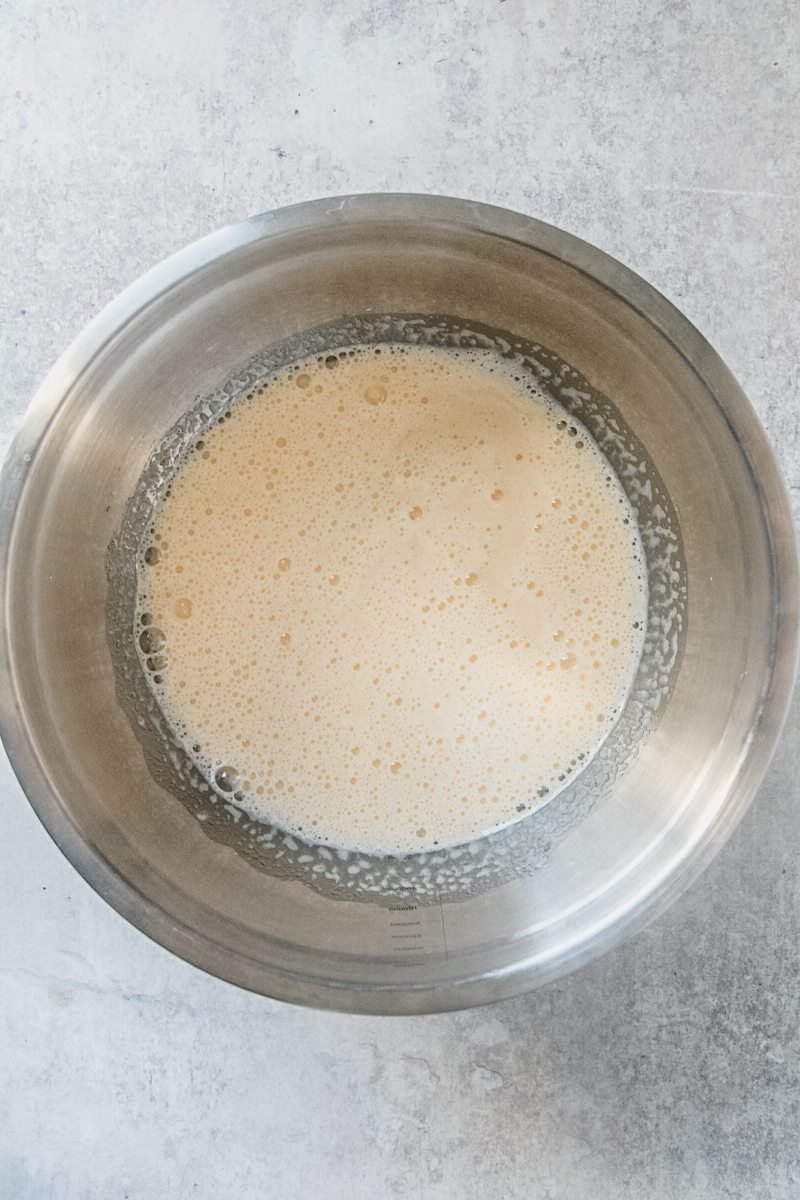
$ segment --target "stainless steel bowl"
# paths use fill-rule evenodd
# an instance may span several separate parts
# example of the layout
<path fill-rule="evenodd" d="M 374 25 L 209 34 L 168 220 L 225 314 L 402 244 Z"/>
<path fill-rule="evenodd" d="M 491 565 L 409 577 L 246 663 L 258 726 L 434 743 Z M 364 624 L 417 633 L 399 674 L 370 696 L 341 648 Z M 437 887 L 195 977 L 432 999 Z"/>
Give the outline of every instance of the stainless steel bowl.
<path fill-rule="evenodd" d="M 221 230 L 170 258 L 128 289 L 91 323 L 49 374 L 24 421 L 1 475 L 0 538 L 4 574 L 2 728 L 11 761 L 35 810 L 61 849 L 91 885 L 128 919 L 170 950 L 222 978 L 278 998 L 352 1011 L 419 1012 L 461 1007 L 520 993 L 611 948 L 667 906 L 710 861 L 739 820 L 760 781 L 782 726 L 796 668 L 798 591 L 796 552 L 787 500 L 771 451 L 751 407 L 720 359 L 691 325 L 644 281 L 594 248 L 545 224 L 497 208 L 438 197 L 386 195 L 324 200 L 270 213 Z M 688 619 L 680 671 L 660 721 L 614 789 L 551 853 L 539 871 L 458 903 L 393 911 L 377 904 L 343 902 L 265 874 L 205 835 L 197 821 L 154 782 L 116 693 L 104 625 L 106 549 L 150 453 L 181 413 L 265 345 L 353 311 L 447 313 L 513 332 L 551 348 L 612 399 L 659 471 L 680 519 L 688 583 Z"/>

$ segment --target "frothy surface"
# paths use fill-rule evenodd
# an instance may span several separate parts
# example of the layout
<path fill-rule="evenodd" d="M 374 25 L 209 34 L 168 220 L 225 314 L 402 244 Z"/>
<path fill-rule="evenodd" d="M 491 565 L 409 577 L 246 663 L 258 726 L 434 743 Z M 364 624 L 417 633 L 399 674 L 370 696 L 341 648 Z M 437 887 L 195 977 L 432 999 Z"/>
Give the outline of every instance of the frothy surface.
<path fill-rule="evenodd" d="M 628 501 L 583 427 L 539 395 L 517 366 L 490 352 L 387 346 L 339 351 L 281 370 L 191 447 L 161 507 L 140 567 L 139 646 L 164 713 L 221 794 L 235 794 L 250 812 L 310 840 L 378 853 L 402 853 L 456 844 L 518 819 L 580 770 L 611 727 L 632 681 L 641 652 L 645 612 L 643 555 Z"/>

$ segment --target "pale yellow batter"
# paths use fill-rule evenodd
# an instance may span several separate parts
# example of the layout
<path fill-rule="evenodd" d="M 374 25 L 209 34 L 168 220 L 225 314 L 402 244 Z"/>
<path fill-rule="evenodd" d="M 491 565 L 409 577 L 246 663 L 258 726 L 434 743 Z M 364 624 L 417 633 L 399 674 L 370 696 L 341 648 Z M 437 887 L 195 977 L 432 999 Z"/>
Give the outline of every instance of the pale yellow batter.
<path fill-rule="evenodd" d="M 218 424 L 186 458 L 158 515 L 154 541 L 140 580 L 140 603 L 165 636 L 167 664 L 156 687 L 164 710 L 196 758 L 225 791 L 242 790 L 245 808 L 311 840 L 381 853 L 399 853 L 455 844 L 517 819 L 584 765 L 610 728 L 630 686 L 641 653 L 645 604 L 641 548 L 629 504 L 585 430 L 515 377 L 520 369 L 490 352 L 384 346 L 344 352 L 286 368 Z"/>

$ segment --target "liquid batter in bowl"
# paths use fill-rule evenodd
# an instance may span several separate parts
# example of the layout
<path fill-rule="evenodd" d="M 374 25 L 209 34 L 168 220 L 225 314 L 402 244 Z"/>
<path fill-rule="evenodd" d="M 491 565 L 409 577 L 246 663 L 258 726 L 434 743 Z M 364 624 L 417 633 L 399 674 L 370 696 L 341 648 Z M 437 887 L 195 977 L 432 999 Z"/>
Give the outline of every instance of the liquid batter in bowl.
<path fill-rule="evenodd" d="M 44 383 L 3 470 L 0 539 L 5 604 L 0 722 L 12 762 L 34 809 L 72 864 L 116 910 L 167 949 L 225 979 L 271 997 L 352 1012 L 421 1014 L 502 999 L 547 982 L 617 945 L 667 907 L 712 859 L 748 806 L 776 743 L 792 689 L 797 643 L 797 562 L 790 510 L 774 457 L 753 410 L 718 356 L 685 318 L 622 264 L 555 228 L 495 207 L 440 197 L 383 195 L 319 200 L 226 228 L 157 267 L 93 320 Z M 622 485 L 643 550 L 647 603 L 642 653 L 619 715 L 563 758 L 532 753 L 539 699 L 563 716 L 559 752 L 581 703 L 564 706 L 544 684 L 580 684 L 580 662 L 562 670 L 560 628 L 589 656 L 615 573 L 609 545 L 568 539 L 590 469 L 587 448 L 597 466 L 590 492 L 596 505 Z M 463 387 L 448 433 L 465 439 L 454 469 L 429 471 L 412 423 L 402 445 L 403 398 L 393 384 L 419 347 L 462 352 L 452 362 L 487 381 L 479 401 Z M 586 595 L 598 610 L 579 636 L 550 613 L 540 630 L 519 627 L 518 598 L 545 601 L 526 585 L 561 554 L 587 589 L 566 599 L 569 620 Z M 394 742 L 421 663 L 432 699 L 417 727 L 426 773 L 406 754 L 364 756 L 351 682 L 358 680 L 378 717 L 359 727 Z M 216 561 L 182 559 L 177 515 L 195 471 L 193 542 L 214 499 L 231 517 L 219 531 Z M 529 442 L 543 473 L 562 451 L 577 463 L 559 509 L 516 485 Z M 330 389 L 347 378 L 349 348 L 357 360 L 394 364 L 383 405 Z M 465 836 L 464 795 L 482 828 L 507 820 L 497 831 L 452 847 L 434 846 L 433 821 L 460 762 L 470 788 L 450 793 L 447 836 Z M 382 786 L 379 820 L 347 815 L 346 791 L 371 776 L 345 759 L 354 746 Z M 491 768 L 518 771 L 522 817 L 509 793 L 477 807 Z M 520 699 L 498 718 L 484 699 L 472 719 L 466 689 L 498 688 Z M 349 410 L 352 421 L 343 474 L 320 451 Z M 513 397 L 515 436 L 506 442 L 492 418 L 496 392 Z M 315 722 L 310 672 L 343 685 Z M 378 855 L 324 844 L 323 837 L 375 846 L 413 845 L 415 853 Z M 445 550 L 428 554 L 423 531 L 444 505 Z M 399 661 L 411 674 L 396 691 L 372 683 L 367 650 L 393 683 Z M 454 737 L 480 737 L 461 760 L 432 722 L 452 720 Z M 435 403 L 427 384 L 408 411 L 415 422 Z M 288 490 L 280 522 L 264 506 L 279 484 Z M 392 571 L 381 556 L 391 533 L 402 559 Z M 547 404 L 556 406 L 540 439 L 530 423 Z M 364 644 L 340 652 L 346 618 Z M 396 786 L 408 804 L 404 828 L 390 804 Z M 580 748 L 590 760 L 555 793 Z M 270 747 L 244 746 L 245 718 Z M 519 720 L 527 745 L 507 736 L 506 722 Z M 632 542 L 616 541 L 624 563 L 640 554 Z M 325 461 L 330 491 L 310 482 Z M 266 441 L 235 435 L 246 420 Z M 460 546 L 484 555 L 455 566 Z M 284 462 L 266 435 L 286 438 Z M 493 566 L 506 594 L 486 586 Z M 446 665 L 451 699 L 439 695 Z M 281 406 L 294 426 L 277 428 Z M 544 653 L 526 659 L 538 635 Z M 297 764 L 309 786 L 287 774 Z M 547 559 L 535 541 L 549 536 Z"/>
<path fill-rule="evenodd" d="M 189 445 L 155 517 L 139 566 L 138 648 L 160 705 L 181 742 L 218 792 L 235 796 L 249 813 L 310 841 L 377 854 L 402 854 L 462 843 L 517 820 L 564 787 L 597 751 L 623 706 L 641 656 L 647 601 L 642 545 L 629 500 L 586 430 L 495 351 L 385 344 L 341 349 L 286 366 L 224 412 L 211 430 Z"/>

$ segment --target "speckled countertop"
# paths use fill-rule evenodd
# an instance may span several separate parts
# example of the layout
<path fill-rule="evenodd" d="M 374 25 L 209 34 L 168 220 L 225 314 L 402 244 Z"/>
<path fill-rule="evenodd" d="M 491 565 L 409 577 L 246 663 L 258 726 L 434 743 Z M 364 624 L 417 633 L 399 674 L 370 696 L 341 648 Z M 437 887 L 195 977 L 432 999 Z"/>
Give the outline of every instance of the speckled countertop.
<path fill-rule="evenodd" d="M 284 203 L 342 191 L 415 190 L 471 196 L 518 208 L 579 234 L 626 262 L 678 304 L 718 348 L 748 392 L 775 443 L 797 514 L 800 509 L 798 93 L 800 89 L 797 13 L 788 0 L 666 0 L 307 0 L 291 7 L 268 0 L 9 1 L 0 29 L 0 348 L 0 450 L 5 448 L 43 371 L 100 306 L 147 267 L 178 247 L 227 221 Z M 238 991 L 176 960 L 131 928 L 88 889 L 44 834 L 5 762 L 0 771 L 3 840 L 0 861 L 0 1200 L 147 1200 L 325 1196 L 333 1200 L 506 1200 L 758 1200 L 800 1196 L 800 743 L 797 702 L 773 765 L 749 814 L 719 858 L 690 893 L 632 943 L 536 994 L 482 1010 L 431 1018 L 368 1019 L 297 1010 Z"/>

